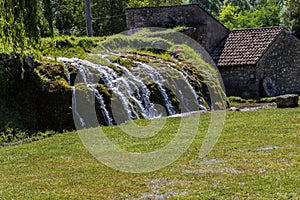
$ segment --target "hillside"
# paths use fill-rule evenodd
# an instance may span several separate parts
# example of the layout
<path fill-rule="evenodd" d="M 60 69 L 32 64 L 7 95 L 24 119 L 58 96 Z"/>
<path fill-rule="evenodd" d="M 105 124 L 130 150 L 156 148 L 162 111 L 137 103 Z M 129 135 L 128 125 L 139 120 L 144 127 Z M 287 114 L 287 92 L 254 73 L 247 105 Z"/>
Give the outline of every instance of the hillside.
<path fill-rule="evenodd" d="M 188 37 L 175 31 L 166 31 L 162 30 L 152 31 L 145 29 L 130 36 L 118 35 L 107 38 L 81 38 L 69 37 L 43 40 L 41 47 L 32 52 L 31 57 L 36 60 L 31 67 L 19 60 L 18 55 L 2 55 L 0 72 L 1 88 L 0 127 L 2 143 L 15 141 L 38 134 L 47 130 L 62 131 L 85 127 L 94 127 L 98 125 L 113 125 L 122 123 L 129 120 L 138 119 L 148 119 L 193 111 L 225 108 L 226 98 L 219 81 L 217 72 L 210 63 L 205 52 L 201 49 L 194 48 L 176 41 L 178 37 Z M 96 120 L 85 123 L 83 119 L 95 111 Z"/>

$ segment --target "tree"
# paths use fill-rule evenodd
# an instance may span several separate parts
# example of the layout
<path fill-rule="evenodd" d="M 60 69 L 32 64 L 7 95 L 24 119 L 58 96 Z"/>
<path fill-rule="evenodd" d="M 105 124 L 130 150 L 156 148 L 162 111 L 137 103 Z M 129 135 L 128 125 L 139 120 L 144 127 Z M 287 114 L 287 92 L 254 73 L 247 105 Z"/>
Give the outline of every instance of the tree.
<path fill-rule="evenodd" d="M 51 0 L 53 11 L 54 18 L 55 22 L 55 27 L 58 31 L 59 34 L 74 35 L 85 35 L 86 31 L 85 21 L 84 8 L 84 0 Z"/>
<path fill-rule="evenodd" d="M 225 0 L 224 3 L 225 7 L 226 6 L 230 4 L 233 6 L 237 6 L 243 11 L 252 9 L 252 7 L 249 0 Z"/>
<path fill-rule="evenodd" d="M 139 7 L 154 6 L 169 6 L 176 5 L 180 5 L 184 2 L 181 0 L 141 0 L 128 0 L 127 3 L 127 8 Z"/>
<path fill-rule="evenodd" d="M 216 17 L 220 11 L 221 10 L 222 2 L 218 0 L 190 0 L 189 3 L 197 4 L 202 8 L 213 15 L 214 16 Z"/>
<path fill-rule="evenodd" d="M 124 11 L 126 7 L 126 2 L 122 0 L 100 0 L 102 1 L 93 2 L 92 0 L 93 23 L 94 35 L 110 35 L 121 32 L 122 31 L 126 29 L 126 24 L 125 15 Z"/>
<path fill-rule="evenodd" d="M 3 51 L 8 51 L 11 47 L 15 52 L 20 51 L 21 53 L 26 45 L 35 45 L 39 43 L 40 37 L 40 33 L 38 13 L 38 0 L 0 0 L 0 43 Z M 44 10 L 48 10 L 51 6 L 49 1 L 43 0 L 43 4 Z M 45 17 L 48 21 L 49 28 L 51 28 L 52 26 L 51 14 Z"/>
<path fill-rule="evenodd" d="M 149 6 L 165 6 L 178 5 L 182 4 L 182 1 L 180 0 L 149 0 Z"/>
<path fill-rule="evenodd" d="M 296 37 L 300 39 L 300 1 L 298 0 L 287 0 L 287 2 L 285 6 L 284 4 L 281 14 L 281 24 L 286 27 L 289 28 L 293 32 Z"/>
<path fill-rule="evenodd" d="M 219 21 L 226 27 L 231 30 L 237 28 L 238 26 L 238 19 L 240 16 L 240 10 L 239 6 L 232 6 L 230 3 L 226 5 L 219 14 Z"/>
<path fill-rule="evenodd" d="M 267 0 L 258 2 L 257 6 L 252 10 L 243 10 L 238 6 L 234 6 L 230 4 L 224 7 L 224 9 L 220 12 L 219 19 L 225 26 L 231 30 L 234 29 L 255 28 L 262 27 L 276 26 L 280 25 L 280 18 L 281 2 L 274 0 Z"/>
<path fill-rule="evenodd" d="M 124 12 L 126 8 L 140 7 L 151 6 L 156 6 L 177 5 L 182 4 L 182 0 L 145 0 L 141 1 L 135 0 L 126 0 L 128 1 L 120 0 L 100 0 L 92 2 L 92 8 L 93 12 L 94 24 L 93 28 L 96 35 L 109 35 L 113 34 L 118 33 L 126 29 L 126 21 Z"/>
<path fill-rule="evenodd" d="M 53 16 L 51 0 L 39 0 L 38 3 L 38 16 L 39 22 L 38 22 L 41 36 L 44 37 L 52 36 L 54 35 L 54 31 Z"/>
<path fill-rule="evenodd" d="M 141 7 L 149 6 L 150 4 L 149 0 L 142 0 L 144 1 L 136 0 L 128 0 L 126 7 L 128 8 Z"/>

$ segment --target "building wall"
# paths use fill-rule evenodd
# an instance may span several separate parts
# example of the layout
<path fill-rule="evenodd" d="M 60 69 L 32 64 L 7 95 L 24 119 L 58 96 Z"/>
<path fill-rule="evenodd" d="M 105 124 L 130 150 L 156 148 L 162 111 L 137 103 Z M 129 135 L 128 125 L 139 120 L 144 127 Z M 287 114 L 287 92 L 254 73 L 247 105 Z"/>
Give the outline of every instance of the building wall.
<path fill-rule="evenodd" d="M 272 96 L 290 93 L 300 93 L 300 41 L 290 34 L 283 32 L 272 44 L 268 50 L 259 61 L 256 66 L 235 66 L 219 67 L 224 83 L 227 96 L 240 96 L 246 98 L 254 98 L 264 96 Z M 125 12 L 126 16 L 127 28 L 130 29 L 145 27 L 163 27 L 168 28 L 183 25 L 190 27 L 181 32 L 191 37 L 201 44 L 209 53 L 229 34 L 229 30 L 227 29 L 209 14 L 197 5 L 193 4 L 192 5 L 153 7 L 127 9 Z M 270 87 L 270 91 L 266 93 L 265 89 Z"/>
<path fill-rule="evenodd" d="M 189 4 L 191 5 L 171 6 L 152 7 L 134 8 L 128 9 L 125 11 L 126 17 L 127 28 L 130 29 L 145 27 L 160 27 L 169 28 L 178 26 L 183 25 L 195 28 L 193 32 L 188 34 L 190 36 L 202 45 L 210 53 L 220 42 L 223 39 L 229 34 L 229 30 L 227 29 L 208 13 L 195 4 Z"/>
<path fill-rule="evenodd" d="M 258 78 L 261 82 L 265 77 L 269 77 L 272 81 L 275 86 L 276 95 L 286 94 L 291 93 L 300 93 L 300 40 L 293 36 L 287 33 L 283 32 L 275 41 L 264 55 L 257 65 L 257 70 Z M 264 94 L 260 86 L 262 96 Z"/>
<path fill-rule="evenodd" d="M 227 96 L 240 96 L 244 98 L 254 98 L 268 96 L 275 96 L 283 94 L 294 93 L 300 94 L 300 40 L 289 34 L 283 32 L 273 43 L 259 61 L 256 66 L 229 66 L 219 67 L 219 70 L 222 76 L 224 83 Z"/>
<path fill-rule="evenodd" d="M 227 97 L 228 96 L 239 96 L 245 98 L 257 98 L 259 95 L 259 82 L 257 78 L 256 66 L 252 65 L 249 66 L 229 66 L 219 67 L 219 70 L 221 74 L 224 84 Z"/>

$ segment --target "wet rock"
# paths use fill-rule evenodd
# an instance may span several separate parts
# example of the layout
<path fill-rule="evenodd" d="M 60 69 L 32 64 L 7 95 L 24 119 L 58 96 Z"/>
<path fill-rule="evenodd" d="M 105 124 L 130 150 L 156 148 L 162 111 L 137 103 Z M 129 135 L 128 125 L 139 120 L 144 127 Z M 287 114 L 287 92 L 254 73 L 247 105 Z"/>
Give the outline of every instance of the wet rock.
<path fill-rule="evenodd" d="M 32 56 L 26 56 L 24 60 L 24 64 L 25 70 L 33 70 L 36 66 L 34 60 Z"/>
<path fill-rule="evenodd" d="M 299 97 L 297 94 L 286 94 L 288 95 L 283 95 L 276 97 L 276 103 L 278 108 L 287 108 L 298 107 L 298 103 Z"/>

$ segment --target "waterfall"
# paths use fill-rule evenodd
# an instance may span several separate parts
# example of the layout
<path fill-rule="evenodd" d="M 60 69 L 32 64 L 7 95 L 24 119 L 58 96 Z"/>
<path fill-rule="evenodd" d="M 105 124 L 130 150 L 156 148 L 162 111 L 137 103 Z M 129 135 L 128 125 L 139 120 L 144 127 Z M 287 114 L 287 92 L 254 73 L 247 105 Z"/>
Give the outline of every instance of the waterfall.
<path fill-rule="evenodd" d="M 170 68 L 180 75 L 182 81 L 184 81 L 184 84 L 188 87 L 188 91 L 192 93 L 192 95 L 199 105 L 199 108 L 206 111 L 207 109 L 204 105 L 201 99 L 194 89 L 193 88 L 191 84 L 189 83 L 188 78 L 188 77 L 198 84 L 199 85 L 201 85 L 201 83 L 194 77 L 187 72 L 183 70 L 184 71 L 180 71 L 176 69 L 175 69 L 170 65 L 167 66 Z M 175 84 L 178 91 L 181 95 L 180 95 L 182 106 L 183 106 L 185 111 L 188 112 L 190 112 L 195 111 L 189 108 L 186 102 L 186 97 L 185 99 L 182 90 L 179 88 L 182 88 L 178 86 L 176 81 L 172 82 Z"/>
<path fill-rule="evenodd" d="M 79 120 L 81 127 L 85 128 L 86 126 L 84 119 L 82 118 L 78 111 L 77 106 L 76 95 L 76 91 L 74 86 L 72 86 L 71 82 L 71 78 L 70 73 L 66 65 L 64 65 L 65 71 L 66 71 L 67 79 L 67 80 L 71 87 L 72 93 L 72 108 L 77 119 L 78 120 Z M 63 58 L 58 58 L 57 60 L 61 62 L 72 62 L 72 60 L 71 59 Z"/>
<path fill-rule="evenodd" d="M 76 86 L 72 85 L 71 80 L 71 76 L 67 66 L 71 65 L 77 69 L 77 79 L 84 83 L 88 90 L 92 91 L 98 104 L 98 107 L 107 125 L 111 125 L 121 123 L 128 120 L 143 118 L 148 119 L 159 117 L 162 115 L 155 109 L 154 103 L 150 99 L 152 90 L 145 83 L 150 83 L 155 85 L 161 97 L 162 105 L 166 109 L 168 116 L 178 114 L 178 108 L 175 108 L 167 90 L 167 88 L 172 90 L 177 89 L 176 93 L 182 107 L 182 112 L 188 112 L 197 110 L 198 109 L 189 107 L 190 102 L 200 99 L 188 81 L 187 74 L 174 69 L 169 65 L 160 69 L 139 61 L 131 61 L 137 65 L 137 66 L 130 69 L 117 63 L 111 62 L 108 55 L 100 55 L 93 55 L 98 56 L 107 61 L 109 65 L 103 65 L 94 63 L 89 61 L 76 58 L 58 58 L 57 60 L 64 63 L 67 74 L 68 81 L 71 86 L 73 95 L 72 98 L 72 106 L 74 114 L 79 121 L 82 127 L 85 127 L 85 122 L 78 111 L 76 99 Z M 105 102 L 103 95 L 98 91 L 97 86 L 100 82 L 113 96 L 114 101 L 109 102 Z M 172 84 L 176 87 L 168 88 L 166 82 L 168 75 L 174 75 L 168 72 L 168 70 L 175 71 L 181 82 L 179 87 L 177 81 L 171 80 Z M 181 88 L 181 83 L 184 84 L 184 88 L 188 88 L 190 92 L 188 97 Z M 122 119 L 118 119 L 118 113 L 121 113 Z"/>
<path fill-rule="evenodd" d="M 142 68 L 141 70 L 145 71 L 148 76 L 150 77 L 151 81 L 155 83 L 157 85 L 160 92 L 163 98 L 163 101 L 165 106 L 167 110 L 169 115 L 173 115 L 176 114 L 176 113 L 172 104 L 171 100 L 170 100 L 164 87 L 163 86 L 165 81 L 161 74 L 160 74 L 158 70 L 149 65 L 145 63 L 139 62 L 135 62 Z"/>
<path fill-rule="evenodd" d="M 76 93 L 76 87 L 71 84 L 71 80 L 69 71 L 66 66 L 66 63 L 69 63 L 78 69 L 78 74 L 79 72 L 81 76 L 83 80 L 83 81 L 89 90 L 93 91 L 97 100 L 100 109 L 102 114 L 105 119 L 106 123 L 109 125 L 113 125 L 113 121 L 108 111 L 107 111 L 105 103 L 102 96 L 96 88 L 94 83 L 93 74 L 85 67 L 84 63 L 79 63 L 80 59 L 72 58 L 74 59 L 62 58 L 58 58 L 57 60 L 61 62 L 65 63 L 65 67 L 69 84 L 71 85 L 72 92 L 72 108 L 74 111 L 75 115 L 79 120 L 81 124 L 82 127 L 86 127 L 84 120 L 79 113 L 77 108 Z"/>
<path fill-rule="evenodd" d="M 158 117 L 158 113 L 157 112 L 154 108 L 154 104 L 150 101 L 150 96 L 151 92 L 150 91 L 147 87 L 142 80 L 139 79 L 134 75 L 126 68 L 116 63 L 112 64 L 117 67 L 124 73 L 125 79 L 125 85 L 128 87 L 124 88 L 131 94 L 135 93 L 134 97 L 133 95 L 130 96 L 134 101 L 137 105 L 141 113 L 145 119 L 149 119 L 153 118 Z"/>

